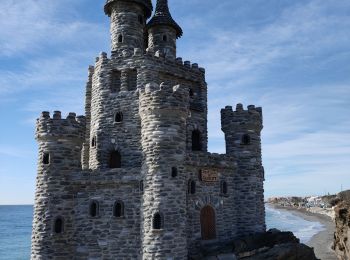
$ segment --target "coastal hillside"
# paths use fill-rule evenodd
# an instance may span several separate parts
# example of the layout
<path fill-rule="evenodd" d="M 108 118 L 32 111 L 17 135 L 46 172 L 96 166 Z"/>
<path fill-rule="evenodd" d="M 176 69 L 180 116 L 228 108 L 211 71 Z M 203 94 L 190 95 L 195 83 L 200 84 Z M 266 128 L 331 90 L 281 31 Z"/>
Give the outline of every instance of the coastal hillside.
<path fill-rule="evenodd" d="M 335 239 L 333 248 L 339 260 L 346 260 L 350 259 L 350 243 L 349 239 L 350 235 L 350 190 L 338 193 L 335 210 L 335 216 L 336 230 L 334 235 L 334 239 Z"/>
<path fill-rule="evenodd" d="M 311 213 L 315 213 L 325 215 L 333 219 L 333 221 L 335 217 L 334 206 L 338 200 L 337 195 L 327 195 L 325 196 L 319 196 L 297 197 L 296 196 L 290 197 L 273 197 L 268 199 L 267 203 L 269 203 L 276 206 L 289 208 L 304 209 Z"/>

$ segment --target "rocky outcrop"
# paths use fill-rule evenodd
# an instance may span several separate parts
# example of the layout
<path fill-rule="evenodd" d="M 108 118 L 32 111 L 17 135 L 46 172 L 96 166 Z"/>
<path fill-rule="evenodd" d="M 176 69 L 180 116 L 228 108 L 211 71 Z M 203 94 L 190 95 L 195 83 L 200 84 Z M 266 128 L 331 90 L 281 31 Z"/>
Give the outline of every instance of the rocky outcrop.
<path fill-rule="evenodd" d="M 257 260 L 279 259 L 284 260 L 317 260 L 317 259 L 312 248 L 300 243 L 299 239 L 294 236 L 292 232 L 281 232 L 277 230 L 269 230 L 268 232 L 256 234 L 257 235 L 248 236 L 237 239 L 226 245 L 204 245 L 202 249 L 202 255 L 197 258 L 192 258 L 193 260 L 198 259 L 234 259 Z"/>
<path fill-rule="evenodd" d="M 346 260 L 350 259 L 350 240 L 349 242 L 350 234 L 350 190 L 348 191 L 342 192 L 338 194 L 338 202 L 335 208 L 335 215 L 336 230 L 334 236 L 334 243 L 333 248 L 336 253 L 337 257 L 342 260 Z"/>

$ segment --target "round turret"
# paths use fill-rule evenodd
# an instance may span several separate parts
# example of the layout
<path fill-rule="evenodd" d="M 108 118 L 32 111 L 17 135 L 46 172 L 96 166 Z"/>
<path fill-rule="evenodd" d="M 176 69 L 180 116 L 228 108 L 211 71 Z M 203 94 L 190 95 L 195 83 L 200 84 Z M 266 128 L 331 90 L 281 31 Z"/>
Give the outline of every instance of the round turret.
<path fill-rule="evenodd" d="M 188 89 L 179 86 L 171 87 L 164 84 L 159 85 L 155 84 L 148 84 L 145 89 L 140 91 L 140 112 L 142 132 L 142 148 L 144 156 L 142 168 L 142 173 L 144 180 L 144 190 L 142 206 L 143 222 L 143 259 L 187 259 L 187 242 L 185 238 L 187 234 L 186 223 L 187 218 L 185 204 L 186 206 L 186 173 L 184 165 L 186 149 L 186 124 L 189 112 L 189 98 Z"/>
<path fill-rule="evenodd" d="M 244 199 L 237 201 L 235 208 L 241 212 L 237 220 L 240 222 L 238 234 L 242 234 L 253 233 L 259 231 L 264 232 L 266 227 L 265 222 L 264 193 L 263 180 L 264 182 L 264 170 L 262 165 L 261 150 L 261 133 L 263 126 L 262 109 L 253 105 L 248 106 L 248 109 L 244 109 L 242 104 L 237 104 L 235 112 L 230 105 L 221 110 L 221 119 L 222 129 L 225 135 L 226 147 L 226 153 L 237 158 L 237 166 L 238 168 L 236 178 L 237 183 L 245 183 L 245 185 L 237 185 L 237 192 L 245 195 Z M 246 191 L 255 191 L 250 193 Z"/>
<path fill-rule="evenodd" d="M 176 58 L 176 39 L 181 37 L 183 33 L 181 28 L 173 19 L 170 13 L 167 0 L 158 0 L 157 3 L 155 14 L 152 18 L 147 24 L 148 34 L 148 48 L 155 52 L 159 51 L 165 54 L 165 57 Z"/>
<path fill-rule="evenodd" d="M 108 0 L 106 4 L 104 9 L 106 14 L 111 18 L 111 26 L 110 30 L 111 34 L 112 49 L 112 53 L 118 53 L 127 50 L 131 52 L 136 48 L 144 49 L 144 40 L 146 21 L 151 15 L 153 9 L 152 4 L 150 0 Z"/>
<path fill-rule="evenodd" d="M 73 254 L 72 245 L 66 242 L 72 240 L 73 232 L 73 219 L 74 195 L 68 183 L 69 176 L 81 170 L 81 152 L 85 134 L 85 117 L 76 117 L 75 113 L 70 113 L 66 119 L 61 119 L 61 112 L 55 111 L 51 119 L 49 112 L 43 112 L 41 116 L 37 121 L 36 130 L 36 137 L 39 147 L 38 171 L 35 201 L 32 240 L 32 252 L 31 259 L 70 259 Z"/>

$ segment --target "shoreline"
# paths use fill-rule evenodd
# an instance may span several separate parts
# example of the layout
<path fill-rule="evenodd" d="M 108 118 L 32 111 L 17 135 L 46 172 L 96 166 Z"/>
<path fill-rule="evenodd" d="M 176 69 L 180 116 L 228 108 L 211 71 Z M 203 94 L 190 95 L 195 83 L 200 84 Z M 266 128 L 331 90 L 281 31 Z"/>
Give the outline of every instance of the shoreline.
<path fill-rule="evenodd" d="M 333 244 L 334 233 L 335 229 L 335 224 L 331 217 L 322 214 L 309 212 L 305 209 L 300 209 L 289 207 L 284 207 L 268 203 L 268 205 L 278 210 L 285 210 L 291 212 L 291 213 L 308 221 L 317 222 L 321 223 L 325 229 L 316 234 L 305 244 L 310 247 L 314 248 L 315 253 L 317 258 L 324 260 L 338 260 L 334 252 L 331 248 Z"/>

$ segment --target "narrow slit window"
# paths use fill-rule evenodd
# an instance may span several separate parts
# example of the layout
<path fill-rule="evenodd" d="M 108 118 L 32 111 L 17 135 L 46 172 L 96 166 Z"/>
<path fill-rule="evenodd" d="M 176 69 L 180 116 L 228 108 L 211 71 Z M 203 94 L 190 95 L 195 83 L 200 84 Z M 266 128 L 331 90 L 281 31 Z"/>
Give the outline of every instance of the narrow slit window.
<path fill-rule="evenodd" d="M 122 43 L 123 41 L 123 37 L 124 36 L 120 35 L 118 37 L 118 43 Z"/>
<path fill-rule="evenodd" d="M 139 188 L 140 192 L 143 192 L 144 190 L 144 183 L 142 179 L 139 184 Z"/>
<path fill-rule="evenodd" d="M 138 20 L 141 25 L 143 25 L 144 24 L 144 20 L 142 15 L 138 15 Z"/>
<path fill-rule="evenodd" d="M 46 165 L 50 164 L 50 154 L 48 153 L 44 153 L 42 159 L 43 164 Z"/>
<path fill-rule="evenodd" d="M 91 217 L 97 217 L 99 213 L 99 203 L 96 201 L 92 201 L 90 204 L 89 213 Z"/>
<path fill-rule="evenodd" d="M 155 213 L 157 214 L 154 214 L 152 223 L 153 227 L 153 229 L 158 230 L 160 230 L 161 229 L 163 224 L 162 221 L 162 215 L 161 217 L 160 213 Z"/>
<path fill-rule="evenodd" d="M 96 147 L 96 137 L 93 137 L 91 142 L 91 146 L 94 147 Z"/>
<path fill-rule="evenodd" d="M 188 185 L 188 194 L 192 194 L 192 195 L 196 193 L 196 182 L 193 180 L 189 180 Z"/>
<path fill-rule="evenodd" d="M 121 112 L 117 112 L 115 115 L 115 120 L 113 120 L 117 123 L 121 123 L 123 120 L 123 113 Z"/>
<path fill-rule="evenodd" d="M 60 234 L 63 233 L 64 229 L 64 222 L 62 218 L 59 217 L 55 219 L 54 226 L 54 231 L 56 234 Z"/>
<path fill-rule="evenodd" d="M 120 168 L 121 168 L 121 155 L 118 151 L 114 151 L 110 153 L 109 164 L 109 168 L 113 169 Z"/>
<path fill-rule="evenodd" d="M 194 130 L 192 133 L 192 151 L 201 151 L 202 147 L 201 146 L 201 134 L 199 130 Z"/>
<path fill-rule="evenodd" d="M 168 39 L 167 35 L 163 35 L 163 41 L 166 42 L 168 41 Z"/>
<path fill-rule="evenodd" d="M 178 173 L 178 169 L 176 167 L 172 167 L 171 175 L 173 178 L 177 177 Z"/>
<path fill-rule="evenodd" d="M 226 181 L 222 181 L 221 184 L 221 194 L 226 195 L 228 192 L 227 182 Z"/>
<path fill-rule="evenodd" d="M 122 202 L 116 202 L 114 206 L 114 216 L 119 218 L 124 216 L 124 203 Z"/>
<path fill-rule="evenodd" d="M 190 89 L 189 91 L 189 95 L 192 99 L 194 97 L 194 93 L 193 89 Z"/>
<path fill-rule="evenodd" d="M 246 134 L 245 133 L 242 137 L 242 141 L 241 139 L 243 145 L 249 145 L 251 143 L 251 139 L 250 135 Z"/>

